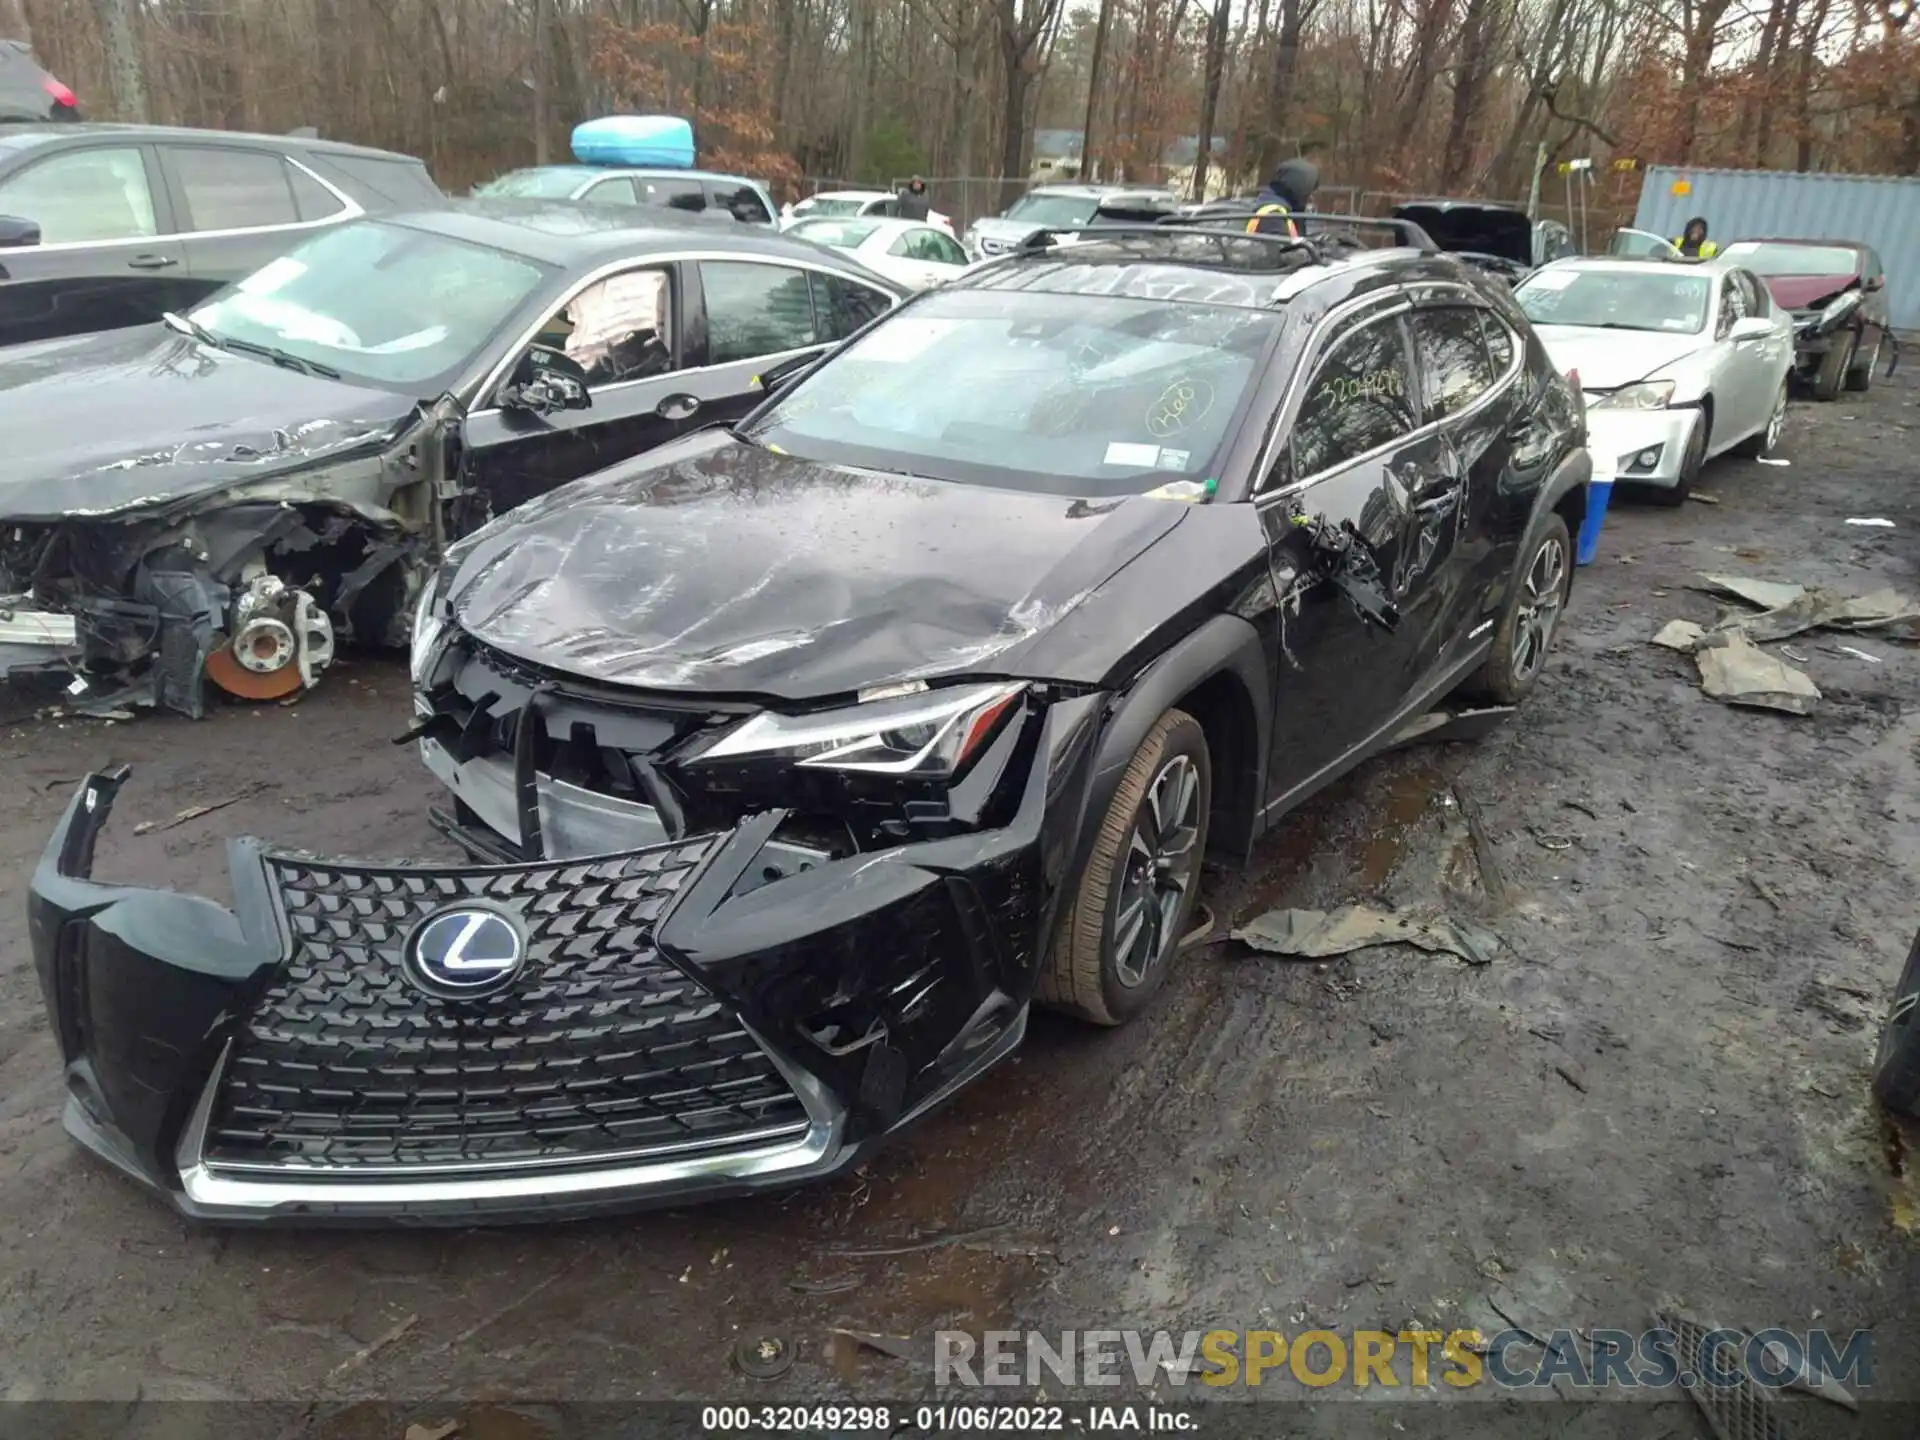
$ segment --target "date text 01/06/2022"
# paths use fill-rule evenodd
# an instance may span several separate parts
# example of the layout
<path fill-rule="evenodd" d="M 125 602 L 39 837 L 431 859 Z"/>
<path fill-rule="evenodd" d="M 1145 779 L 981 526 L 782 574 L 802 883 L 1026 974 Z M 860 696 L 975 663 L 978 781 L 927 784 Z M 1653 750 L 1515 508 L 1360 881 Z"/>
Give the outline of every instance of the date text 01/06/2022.
<path fill-rule="evenodd" d="M 1198 1433 L 1198 1415 L 1172 1407 L 1125 1404 L 1055 1405 L 961 1405 L 907 1407 L 774 1405 L 770 1406 L 708 1406 L 701 1409 L 701 1431 L 716 1434 L 824 1433 L 873 1434 L 976 1435 L 1040 1433 L 1106 1433 L 1119 1432 Z"/>

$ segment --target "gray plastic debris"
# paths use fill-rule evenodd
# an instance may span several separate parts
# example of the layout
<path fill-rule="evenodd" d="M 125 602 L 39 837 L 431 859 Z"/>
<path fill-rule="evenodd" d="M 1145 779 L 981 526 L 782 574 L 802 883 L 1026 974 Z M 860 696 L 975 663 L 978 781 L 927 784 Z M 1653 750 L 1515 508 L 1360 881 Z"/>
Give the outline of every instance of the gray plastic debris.
<path fill-rule="evenodd" d="M 1691 653 L 1698 648 L 1705 636 L 1705 632 L 1701 626 L 1693 622 L 1684 620 L 1672 620 L 1653 636 L 1650 643 L 1684 653 Z"/>
<path fill-rule="evenodd" d="M 1350 905 L 1329 912 L 1301 909 L 1272 910 L 1257 917 L 1246 926 L 1232 931 L 1232 938 L 1264 952 L 1306 958 L 1328 958 L 1379 945 L 1408 944 L 1432 953 L 1451 953 L 1473 965 L 1489 964 L 1501 948 L 1499 938 L 1486 930 L 1446 917 L 1423 918 L 1407 913 Z"/>
<path fill-rule="evenodd" d="M 1822 695 L 1807 675 L 1756 647 L 1737 629 L 1713 634 L 1695 654 L 1705 693 L 1730 705 L 1778 710 L 1797 715 L 1811 714 Z"/>
<path fill-rule="evenodd" d="M 1805 587 L 1797 584 L 1766 581 L 1750 577 L 1716 574 L 1701 574 L 1701 584 L 1687 587 L 1714 593 L 1722 593 L 1744 601 L 1762 610 L 1773 610 L 1792 603 L 1805 593 Z"/>
<path fill-rule="evenodd" d="M 1756 644 L 1782 640 L 1814 629 L 1874 630 L 1896 639 L 1920 638 L 1920 603 L 1887 586 L 1864 595 L 1848 596 L 1826 587 L 1807 587 L 1728 575 L 1703 575 L 1696 589 L 1730 595 L 1758 608 L 1761 613 L 1727 617 L 1714 625 L 1716 631 L 1739 630 Z"/>

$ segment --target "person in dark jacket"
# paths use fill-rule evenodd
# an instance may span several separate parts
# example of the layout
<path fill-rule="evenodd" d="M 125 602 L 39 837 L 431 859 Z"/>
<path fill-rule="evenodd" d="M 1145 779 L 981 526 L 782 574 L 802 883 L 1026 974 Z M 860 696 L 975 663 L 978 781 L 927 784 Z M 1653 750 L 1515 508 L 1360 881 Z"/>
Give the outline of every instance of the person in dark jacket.
<path fill-rule="evenodd" d="M 928 219 L 930 207 L 924 180 L 916 175 L 896 195 L 896 212 L 900 218 L 922 222 Z"/>
<path fill-rule="evenodd" d="M 1697 216 L 1687 220 L 1682 236 L 1676 238 L 1673 242 L 1683 257 L 1691 259 L 1707 259 L 1717 255 L 1718 245 L 1708 239 L 1709 230 L 1708 221 L 1703 217 Z"/>
<path fill-rule="evenodd" d="M 1246 224 L 1247 233 L 1281 234 L 1296 238 L 1300 235 L 1299 226 L 1290 218 L 1293 213 L 1306 210 L 1319 181 L 1318 167 L 1302 157 L 1281 162 L 1264 188 L 1254 197 L 1258 207 L 1254 217 Z"/>

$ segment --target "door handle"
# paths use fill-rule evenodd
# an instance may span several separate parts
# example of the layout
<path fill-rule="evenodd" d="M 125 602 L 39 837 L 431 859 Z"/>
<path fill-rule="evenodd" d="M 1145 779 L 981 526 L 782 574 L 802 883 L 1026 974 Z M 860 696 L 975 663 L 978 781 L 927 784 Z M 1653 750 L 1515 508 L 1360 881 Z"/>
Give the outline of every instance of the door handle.
<path fill-rule="evenodd" d="M 157 270 L 171 267 L 179 263 L 176 258 L 160 254 L 150 254 L 137 255 L 127 262 L 128 268 L 144 270 Z"/>
<path fill-rule="evenodd" d="M 696 397 L 689 394 L 674 394 L 663 398 L 656 408 L 656 413 L 663 418 L 676 421 L 686 420 L 698 413 L 702 402 Z"/>

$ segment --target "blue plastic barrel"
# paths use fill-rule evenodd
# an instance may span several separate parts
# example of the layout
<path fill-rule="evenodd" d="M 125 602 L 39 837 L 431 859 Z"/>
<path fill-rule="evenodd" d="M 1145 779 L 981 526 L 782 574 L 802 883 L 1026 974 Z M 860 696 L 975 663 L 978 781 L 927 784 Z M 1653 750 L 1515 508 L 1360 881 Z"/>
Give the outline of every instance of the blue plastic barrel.
<path fill-rule="evenodd" d="M 1613 486 L 1613 476 L 1594 474 L 1589 482 L 1585 515 L 1576 542 L 1576 564 L 1581 567 L 1591 564 L 1597 553 L 1599 541 Z"/>
<path fill-rule="evenodd" d="M 696 161 L 692 126 L 685 118 L 666 116 L 610 116 L 584 122 L 573 129 L 572 150 L 577 161 L 588 165 L 690 169 Z"/>

